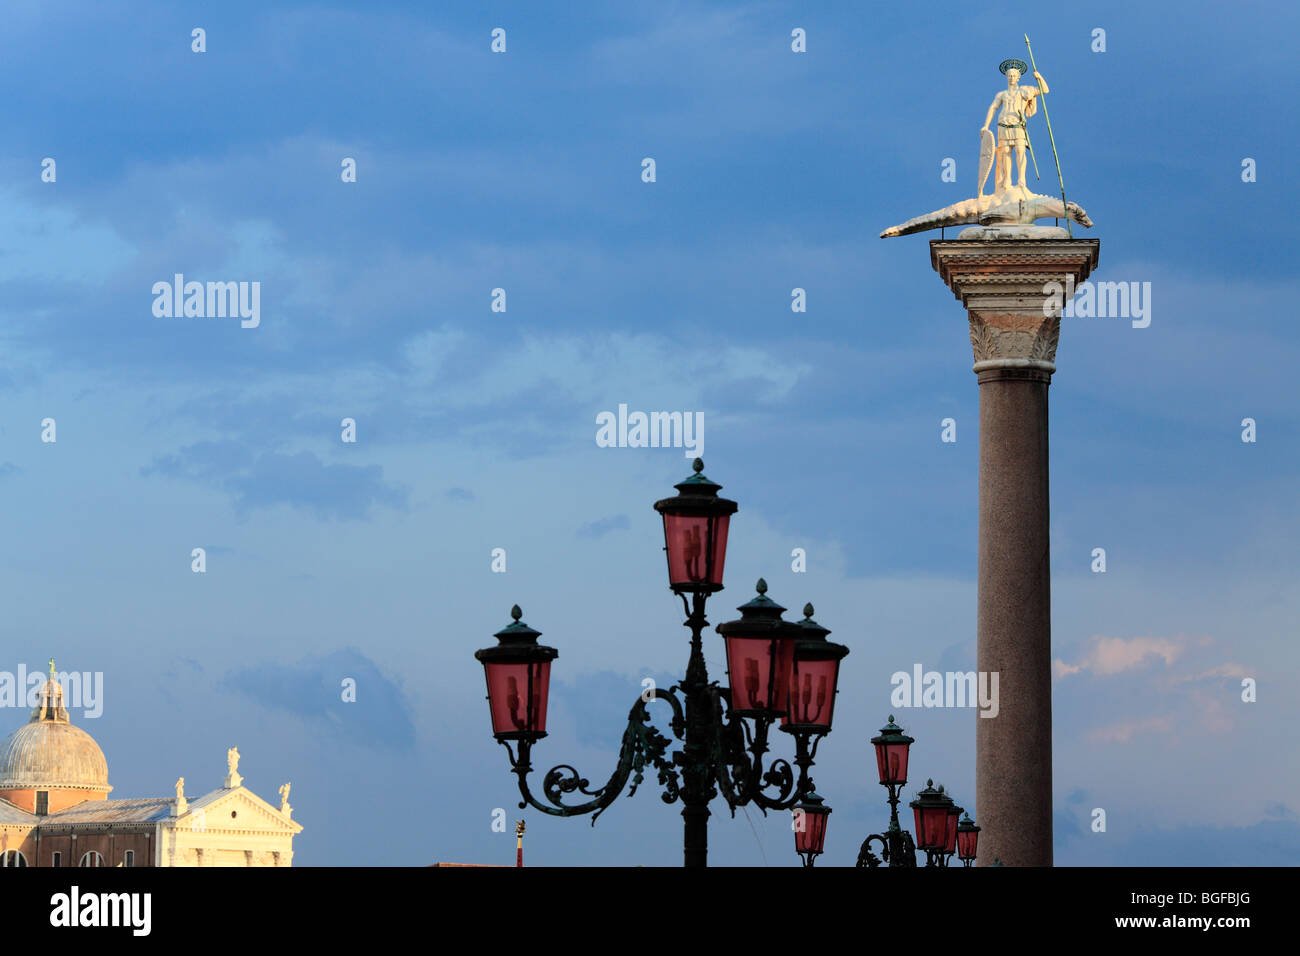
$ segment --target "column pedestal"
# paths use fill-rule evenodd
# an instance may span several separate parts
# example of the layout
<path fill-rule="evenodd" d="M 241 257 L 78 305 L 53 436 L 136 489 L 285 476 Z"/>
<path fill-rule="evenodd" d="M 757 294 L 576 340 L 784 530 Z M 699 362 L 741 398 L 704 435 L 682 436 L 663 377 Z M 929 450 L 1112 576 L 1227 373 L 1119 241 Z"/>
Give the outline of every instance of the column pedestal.
<path fill-rule="evenodd" d="M 1059 337 L 1061 291 L 1054 296 L 1049 284 L 1082 283 L 1098 263 L 1099 239 L 987 239 L 931 241 L 932 265 L 966 308 L 980 397 L 978 573 L 978 671 L 998 675 L 996 717 L 976 716 L 976 820 L 981 827 L 978 865 L 1052 866 L 1051 642 L 1049 541 L 1048 394 Z"/>

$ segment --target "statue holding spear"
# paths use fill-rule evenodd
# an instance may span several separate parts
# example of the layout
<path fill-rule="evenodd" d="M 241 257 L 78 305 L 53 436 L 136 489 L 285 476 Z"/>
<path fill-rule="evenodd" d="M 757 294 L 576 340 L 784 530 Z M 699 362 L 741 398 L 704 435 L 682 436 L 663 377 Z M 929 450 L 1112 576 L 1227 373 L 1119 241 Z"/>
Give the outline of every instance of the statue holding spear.
<path fill-rule="evenodd" d="M 976 224 L 1004 236 L 1045 237 L 1053 231 L 1072 237 L 1071 221 L 1089 227 L 1094 224 L 1080 205 L 1066 200 L 1060 165 L 1046 104 L 1047 84 L 1035 62 L 1027 34 L 1025 38 L 1030 64 L 1015 58 L 1003 60 L 998 69 L 1007 77 L 1007 87 L 996 94 L 980 130 L 981 146 L 976 196 L 888 228 L 880 234 L 885 238 L 961 224 Z M 1060 183 L 1060 200 L 1031 192 L 1026 183 L 1026 151 L 1033 158 L 1036 176 L 1038 169 L 1025 121 L 1035 115 L 1041 101 Z M 1034 226 L 1035 221 L 1045 218 L 1064 219 L 1066 228 Z M 1031 69 L 1036 85 L 1022 86 L 1019 79 Z M 985 185 L 995 164 L 994 192 L 985 194 Z M 996 113 L 998 133 L 996 144 L 989 128 Z M 978 229 L 963 231 L 962 238 L 985 234 Z M 1012 159 L 1018 167 L 1018 182 L 1012 183 Z"/>

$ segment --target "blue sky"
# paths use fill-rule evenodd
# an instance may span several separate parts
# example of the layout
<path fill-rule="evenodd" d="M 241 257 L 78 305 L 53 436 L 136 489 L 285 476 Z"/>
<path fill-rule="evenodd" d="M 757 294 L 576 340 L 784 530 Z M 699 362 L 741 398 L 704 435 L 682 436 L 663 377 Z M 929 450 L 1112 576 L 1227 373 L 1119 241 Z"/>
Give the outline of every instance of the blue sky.
<path fill-rule="evenodd" d="M 1051 393 L 1055 805 L 1059 864 L 1234 863 L 1291 855 L 1300 847 L 1297 682 L 1297 284 L 1289 209 L 1296 209 L 1295 7 L 1272 4 L 935 5 L 745 3 L 537 4 L 16 4 L 0 37 L 8 85 L 0 163 L 0 485 L 5 492 L 0 669 L 44 663 L 105 673 L 104 716 L 80 723 L 105 747 L 116 797 L 167 794 L 178 775 L 196 792 L 221 785 L 225 747 L 238 743 L 247 784 L 266 798 L 292 780 L 299 864 L 511 863 L 513 840 L 490 829 L 493 808 L 519 815 L 504 752 L 491 739 L 475 649 L 488 645 L 516 601 L 559 653 L 541 769 L 566 761 L 603 781 L 642 677 L 668 680 L 685 665 L 686 633 L 664 577 L 656 501 L 689 471 L 681 449 L 597 448 L 595 415 L 625 402 L 631 409 L 704 411 L 706 472 L 740 503 L 714 622 L 727 619 L 762 574 L 785 606 L 817 605 L 817 618 L 848 646 L 835 732 L 822 744 L 815 779 L 832 808 L 826 863 L 850 865 L 862 836 L 886 822 L 866 743 L 887 716 L 893 671 L 974 667 L 977 396 L 964 314 L 930 267 L 925 235 L 880 241 L 881 228 L 973 195 L 978 126 L 1002 81 L 996 65 L 1034 40 L 1069 196 L 1089 210 L 1102 251 L 1096 279 L 1152 283 L 1152 321 L 1067 319 Z M 681 818 L 648 787 L 589 825 L 528 812 L 527 858 L 539 864 L 678 864 Z M 935 776 L 974 812 L 974 712 L 914 709 L 897 715 L 915 736 L 914 776 Z M 193 279 L 261 282 L 262 322 L 153 317 L 151 286 L 180 272 Z M 713 863 L 793 865 L 788 819 L 714 805 Z M 1030 122 L 1047 195 L 1057 189 L 1041 116 Z M 710 673 L 722 679 L 721 638 L 708 636 Z M 1240 702 L 1241 676 L 1259 678 L 1258 702 Z M 207 573 L 190 572 L 192 548 L 208 549 Z M 1107 809 L 1107 833 L 1090 832 L 1091 808 Z M 1090 573 L 1092 548 L 1107 549 L 1107 573 Z M 340 182 L 342 158 L 357 159 L 357 183 Z M 791 572 L 791 548 L 807 549 L 807 573 Z M 492 28 L 507 30 L 507 53 L 489 51 Z M 339 700 L 342 678 L 357 679 L 357 703 Z M 193 27 L 207 29 L 207 53 L 190 52 Z M 340 442 L 342 418 L 356 419 L 358 442 Z M 793 28 L 807 30 L 807 54 L 790 52 Z M 793 287 L 807 289 L 807 313 L 790 311 Z M 1258 442 L 1240 441 L 1242 418 L 1257 420 Z M 957 443 L 939 442 L 945 417 L 957 420 Z M 42 158 L 57 160 L 57 182 L 40 181 Z M 57 443 L 39 440 L 45 417 L 57 420 Z M 490 571 L 496 547 L 507 549 L 507 573 Z M 1257 182 L 1241 181 L 1242 158 L 1256 160 Z M 957 182 L 939 179 L 946 157 L 957 159 Z M 489 309 L 496 287 L 507 289 L 507 312 Z M 656 159 L 657 182 L 640 180 L 645 156 Z"/>

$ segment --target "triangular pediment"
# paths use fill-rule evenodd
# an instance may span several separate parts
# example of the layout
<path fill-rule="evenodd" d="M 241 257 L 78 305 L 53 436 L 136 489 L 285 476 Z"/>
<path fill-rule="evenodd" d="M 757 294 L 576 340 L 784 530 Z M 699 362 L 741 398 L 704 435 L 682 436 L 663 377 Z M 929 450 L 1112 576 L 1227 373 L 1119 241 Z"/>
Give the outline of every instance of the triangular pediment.
<path fill-rule="evenodd" d="M 202 828 L 211 831 L 228 830 L 255 830 L 293 834 L 302 830 L 301 824 L 285 817 L 277 808 L 244 787 L 220 789 L 188 801 L 187 813 L 171 819 L 175 826 L 185 829 Z"/>

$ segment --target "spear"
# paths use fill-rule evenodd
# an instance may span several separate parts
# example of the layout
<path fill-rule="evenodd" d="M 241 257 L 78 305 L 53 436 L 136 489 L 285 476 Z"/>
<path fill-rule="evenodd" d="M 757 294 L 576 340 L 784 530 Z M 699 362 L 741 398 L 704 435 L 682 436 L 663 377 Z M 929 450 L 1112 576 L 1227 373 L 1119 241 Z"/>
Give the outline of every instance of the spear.
<path fill-rule="evenodd" d="M 1026 141 L 1033 162 L 1036 179 L 1041 179 L 1038 168 L 1036 164 L 1036 157 L 1033 149 L 1032 144 L 1027 128 L 1022 127 L 1025 133 Z"/>
<path fill-rule="evenodd" d="M 1066 221 L 1068 234 L 1072 239 L 1072 231 L 1064 186 L 1059 163 L 1059 156 L 1057 152 L 1045 98 L 1045 94 L 1041 94 L 1044 116 L 1049 134 L 1049 139 L 1058 171 L 1058 179 L 1060 183 L 1062 203 Z M 1031 63 L 1031 68 L 1036 74 L 1037 70 L 1029 39 L 1026 33 L 1025 40 Z"/>

